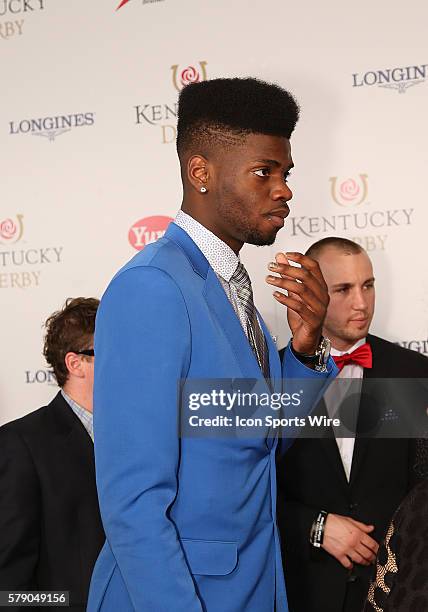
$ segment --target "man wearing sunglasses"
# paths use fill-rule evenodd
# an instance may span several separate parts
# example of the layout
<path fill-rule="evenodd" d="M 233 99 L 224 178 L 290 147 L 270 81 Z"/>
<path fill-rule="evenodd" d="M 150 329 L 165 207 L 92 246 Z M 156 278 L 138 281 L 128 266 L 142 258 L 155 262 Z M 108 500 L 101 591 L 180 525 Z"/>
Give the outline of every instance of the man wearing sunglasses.
<path fill-rule="evenodd" d="M 98 300 L 93 298 L 69 299 L 61 310 L 52 314 L 46 322 L 44 355 L 54 374 L 60 390 L 50 404 L 0 428 L 0 590 L 69 591 L 69 610 L 81 612 L 85 609 L 90 578 L 94 563 L 104 541 L 104 534 L 100 518 L 95 480 L 93 444 L 92 405 L 94 363 L 93 339 Z"/>

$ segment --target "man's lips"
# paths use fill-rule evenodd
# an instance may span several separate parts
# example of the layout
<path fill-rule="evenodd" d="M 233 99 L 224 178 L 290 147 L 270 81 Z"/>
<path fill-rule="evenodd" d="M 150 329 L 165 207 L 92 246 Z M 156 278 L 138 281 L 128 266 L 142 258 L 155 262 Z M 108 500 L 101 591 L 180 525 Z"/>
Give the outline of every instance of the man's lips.
<path fill-rule="evenodd" d="M 274 210 L 266 214 L 267 219 L 276 227 L 280 228 L 284 226 L 284 219 L 288 216 L 290 211 L 288 207 Z"/>

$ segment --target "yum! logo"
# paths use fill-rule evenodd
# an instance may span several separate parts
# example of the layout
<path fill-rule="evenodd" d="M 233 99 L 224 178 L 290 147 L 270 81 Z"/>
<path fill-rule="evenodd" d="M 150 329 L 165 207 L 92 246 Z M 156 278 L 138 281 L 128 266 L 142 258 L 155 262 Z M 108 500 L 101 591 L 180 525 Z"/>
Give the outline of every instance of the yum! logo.
<path fill-rule="evenodd" d="M 130 1 L 128 0 L 122 0 L 118 6 L 117 6 L 116 10 L 118 10 Z M 162 2 L 164 0 L 143 0 L 143 4 L 146 4 L 158 2 Z"/>
<path fill-rule="evenodd" d="M 128 239 L 131 246 L 137 250 L 141 250 L 146 246 L 156 241 L 164 235 L 168 226 L 173 219 L 167 216 L 151 216 L 139 220 L 132 225 L 128 233 Z"/>

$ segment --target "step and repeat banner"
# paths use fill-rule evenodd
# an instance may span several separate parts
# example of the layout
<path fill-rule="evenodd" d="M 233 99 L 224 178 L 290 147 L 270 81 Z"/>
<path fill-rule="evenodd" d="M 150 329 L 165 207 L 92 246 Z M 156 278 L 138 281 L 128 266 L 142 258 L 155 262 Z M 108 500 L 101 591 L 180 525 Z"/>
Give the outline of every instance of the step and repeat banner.
<path fill-rule="evenodd" d="M 177 94 L 185 84 L 215 77 L 254 76 L 278 83 L 293 92 L 302 107 L 301 119 L 291 140 L 295 167 L 289 183 L 294 193 L 289 219 L 273 247 L 243 247 L 242 258 L 253 280 L 256 302 L 281 347 L 289 338 L 285 310 L 274 301 L 264 280 L 268 263 L 279 250 L 305 250 L 312 242 L 329 235 L 345 236 L 363 245 L 373 260 L 378 301 L 372 332 L 428 355 L 426 236 L 427 221 L 428 49 L 425 32 L 428 6 L 415 0 L 395 8 L 387 0 L 346 6 L 338 0 L 322 3 L 273 0 L 263 4 L 250 0 L 122 0 L 0 0 L 0 292 L 1 326 L 0 424 L 25 414 L 48 402 L 57 388 L 42 355 L 43 322 L 71 296 L 100 297 L 113 273 L 138 251 L 162 235 L 179 208 L 182 194 L 175 146 Z"/>

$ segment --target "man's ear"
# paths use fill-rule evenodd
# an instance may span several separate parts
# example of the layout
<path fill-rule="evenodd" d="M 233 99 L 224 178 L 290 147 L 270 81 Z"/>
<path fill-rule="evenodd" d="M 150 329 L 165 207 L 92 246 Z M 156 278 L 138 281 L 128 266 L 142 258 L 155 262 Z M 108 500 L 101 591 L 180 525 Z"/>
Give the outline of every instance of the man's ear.
<path fill-rule="evenodd" d="M 192 155 L 187 162 L 187 177 L 189 182 L 196 191 L 200 193 L 206 193 L 209 189 L 210 169 L 208 160 L 202 155 Z"/>
<path fill-rule="evenodd" d="M 84 372 L 82 368 L 82 360 L 80 356 L 72 352 L 68 352 L 65 356 L 64 361 L 70 376 L 74 376 L 80 378 L 84 378 Z"/>

